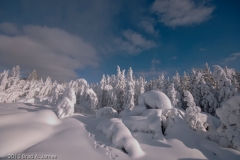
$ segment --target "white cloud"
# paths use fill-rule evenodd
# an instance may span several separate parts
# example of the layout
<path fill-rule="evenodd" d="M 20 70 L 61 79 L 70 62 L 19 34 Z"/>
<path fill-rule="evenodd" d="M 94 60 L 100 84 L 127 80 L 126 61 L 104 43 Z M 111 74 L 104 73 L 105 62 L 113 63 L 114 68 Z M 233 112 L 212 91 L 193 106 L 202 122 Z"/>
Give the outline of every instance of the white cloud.
<path fill-rule="evenodd" d="M 196 3 L 196 1 L 192 0 L 155 0 L 151 8 L 151 11 L 155 13 L 159 16 L 159 21 L 163 23 L 168 26 L 174 27 L 179 26 L 185 26 L 202 23 L 210 18 L 212 13 L 214 9 L 214 7 L 207 6 L 203 3 L 200 2 L 204 2 L 203 1 Z"/>
<path fill-rule="evenodd" d="M 234 53 L 229 56 L 229 57 L 224 60 L 225 63 L 231 62 L 236 60 L 240 55 L 240 51 L 239 53 Z"/>
<path fill-rule="evenodd" d="M 115 39 L 115 41 L 118 47 L 118 49 L 127 51 L 128 52 L 132 54 L 141 52 L 141 51 L 153 48 L 157 46 L 156 43 L 150 40 L 148 40 L 142 36 L 142 35 L 138 33 L 128 29 L 129 30 L 125 30 L 122 35 L 123 35 L 124 39 L 120 38 Z"/>
<path fill-rule="evenodd" d="M 150 20 L 151 21 L 147 20 L 142 20 L 139 24 L 140 27 L 142 28 L 148 33 L 158 36 L 159 32 L 158 34 L 158 30 L 157 32 L 154 27 L 154 24 L 155 26 L 154 21 Z"/>
<path fill-rule="evenodd" d="M 65 31 L 58 28 L 41 27 L 39 26 L 28 25 L 21 28 L 23 28 L 20 34 L 14 36 L 0 35 L 0 63 L 5 66 L 12 66 L 19 65 L 24 70 L 32 71 L 30 70 L 36 69 L 42 77 L 50 76 L 56 79 L 61 78 L 67 79 L 76 78 L 77 74 L 75 70 L 83 68 L 87 66 L 91 66 L 93 67 L 98 65 L 98 59 L 96 51 L 92 46 L 79 37 L 72 35 Z"/>
<path fill-rule="evenodd" d="M 3 22 L 5 23 L 1 23 L 0 26 L 0 31 L 1 29 L 4 33 L 11 34 L 17 34 L 18 33 L 18 29 L 16 25 L 12 24 L 13 23 Z"/>

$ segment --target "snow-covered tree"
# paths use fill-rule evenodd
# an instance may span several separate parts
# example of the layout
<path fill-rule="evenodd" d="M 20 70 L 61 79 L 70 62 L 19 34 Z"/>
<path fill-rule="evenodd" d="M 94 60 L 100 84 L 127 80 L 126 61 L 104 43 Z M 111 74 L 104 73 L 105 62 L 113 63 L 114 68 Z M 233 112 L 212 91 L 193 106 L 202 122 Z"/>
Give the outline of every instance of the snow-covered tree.
<path fill-rule="evenodd" d="M 176 98 L 177 100 L 178 98 L 177 106 L 182 106 L 183 102 L 184 95 L 181 85 L 181 77 L 180 77 L 178 72 L 177 71 L 175 76 L 173 76 L 172 81 L 174 85 L 174 87 L 177 93 Z"/>
<path fill-rule="evenodd" d="M 95 112 L 96 111 L 96 107 L 98 103 L 98 99 L 96 93 L 91 89 L 87 89 L 86 92 L 87 96 L 87 100 L 89 103 L 90 108 L 92 112 Z"/>
<path fill-rule="evenodd" d="M 75 92 L 73 88 L 68 88 L 70 89 L 65 90 L 63 95 L 63 99 L 58 103 L 56 109 L 57 107 L 57 114 L 59 118 L 62 118 L 73 114 L 74 112 L 74 105 L 76 102 L 76 97 Z"/>
<path fill-rule="evenodd" d="M 135 87 L 134 102 L 135 106 L 138 105 L 138 99 L 139 95 L 140 95 L 145 92 L 145 88 L 144 87 L 146 84 L 146 82 L 143 77 L 141 77 L 135 81 Z"/>
<path fill-rule="evenodd" d="M 203 77 L 202 76 L 200 82 L 199 86 L 200 84 L 201 95 L 202 99 L 201 104 L 203 106 L 204 110 L 204 112 L 211 113 L 209 114 L 215 115 L 215 112 L 218 107 L 219 107 L 219 104 L 216 98 L 212 92 L 210 88 L 206 83 Z"/>
<path fill-rule="evenodd" d="M 178 101 L 177 96 L 177 92 L 174 87 L 174 84 L 172 83 L 170 83 L 169 87 L 168 85 L 167 94 L 168 96 L 171 101 L 172 105 L 176 107 Z"/>
<path fill-rule="evenodd" d="M 130 67 L 127 73 L 127 75 L 126 80 L 132 82 L 134 82 L 133 77 L 133 71 L 131 67 Z"/>
<path fill-rule="evenodd" d="M 221 102 L 225 101 L 232 97 L 233 96 L 237 93 L 237 89 L 231 84 L 231 80 L 227 78 L 227 76 L 225 72 L 220 66 L 216 65 L 212 66 L 214 67 L 214 71 L 213 76 L 214 74 L 214 79 L 216 80 L 218 84 L 219 94 L 218 100 Z"/>
<path fill-rule="evenodd" d="M 19 82 L 20 78 L 20 67 L 18 66 L 15 67 L 14 68 L 13 66 L 12 71 L 8 78 L 7 88 L 11 88 L 10 87 L 15 85 Z"/>
<path fill-rule="evenodd" d="M 189 122 L 190 128 L 194 129 L 192 130 L 197 130 L 206 131 L 207 125 L 208 127 L 207 121 L 206 123 L 207 117 L 199 112 L 201 112 L 201 111 L 200 107 L 196 106 L 194 99 L 192 95 L 189 91 L 185 90 L 184 91 L 184 97 L 185 95 L 184 101 L 188 102 L 187 103 L 188 108 L 186 110 L 186 115 L 185 119 L 188 124 Z"/>
<path fill-rule="evenodd" d="M 190 90 L 190 76 L 188 75 L 189 74 L 184 71 L 184 74 L 182 78 L 181 79 L 181 85 L 183 90 Z"/>
<path fill-rule="evenodd" d="M 58 84 L 57 84 L 52 88 L 51 101 L 50 103 L 54 104 L 58 104 L 57 103 L 60 98 L 59 97 L 61 93 L 62 93 L 64 89 L 62 85 Z"/>
<path fill-rule="evenodd" d="M 203 74 L 202 72 L 205 81 L 208 86 L 211 86 L 211 88 L 216 88 L 217 86 L 216 81 L 215 81 L 212 73 L 209 66 L 208 67 L 208 63 L 206 63 L 206 66 L 204 70 L 203 68 Z"/>
<path fill-rule="evenodd" d="M 129 81 L 128 80 L 125 90 L 125 95 L 124 100 L 125 100 L 123 108 L 126 109 L 132 109 L 134 106 L 134 86 L 133 82 Z"/>
<path fill-rule="evenodd" d="M 0 90 L 1 91 L 2 91 L 6 90 L 8 81 L 8 77 L 9 71 L 8 70 L 4 70 L 4 71 L 1 76 Z"/>
<path fill-rule="evenodd" d="M 234 96 L 225 102 L 221 103 L 221 107 L 216 110 L 216 112 L 222 123 L 220 127 L 217 129 L 217 133 L 210 135 L 209 138 L 216 141 L 219 145 L 223 147 L 227 147 L 235 149 L 239 151 L 240 151 L 240 95 L 236 95 L 238 96 Z"/>
<path fill-rule="evenodd" d="M 193 68 L 192 70 L 192 74 L 191 78 L 190 83 L 191 92 L 194 98 L 194 100 L 197 106 L 200 106 L 201 104 L 201 91 L 199 85 L 202 75 L 201 73 L 196 71 Z"/>
<path fill-rule="evenodd" d="M 117 81 L 116 90 L 117 104 L 116 108 L 113 108 L 119 112 L 122 110 L 123 110 L 124 99 L 125 91 L 126 84 L 125 75 L 125 71 L 124 69 L 121 73 L 119 66 L 118 65 L 117 74 Z M 120 70 L 120 74 L 119 72 Z"/>
<path fill-rule="evenodd" d="M 50 77 L 47 77 L 46 81 L 45 82 L 41 88 L 38 94 L 38 98 L 39 96 L 40 98 L 46 96 L 50 96 L 51 94 L 52 86 L 52 82 Z"/>
<path fill-rule="evenodd" d="M 36 71 L 37 70 L 33 70 L 29 75 L 27 79 L 29 81 L 35 80 L 39 80 L 39 77 Z"/>

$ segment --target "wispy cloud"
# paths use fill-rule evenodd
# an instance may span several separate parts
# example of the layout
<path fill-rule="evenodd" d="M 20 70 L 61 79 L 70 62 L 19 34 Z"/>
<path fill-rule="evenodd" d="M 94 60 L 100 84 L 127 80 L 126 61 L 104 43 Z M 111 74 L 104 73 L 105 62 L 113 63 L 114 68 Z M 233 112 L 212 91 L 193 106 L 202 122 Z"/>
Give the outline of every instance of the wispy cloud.
<path fill-rule="evenodd" d="M 224 63 L 226 63 L 234 61 L 239 57 L 240 57 L 240 52 L 238 53 L 234 53 L 230 55 L 230 56 L 225 59 L 224 58 Z"/>
<path fill-rule="evenodd" d="M 139 27 L 143 28 L 147 33 L 157 36 L 159 36 L 159 34 L 157 30 L 156 31 L 154 27 L 155 25 L 155 21 L 153 19 L 149 18 L 147 18 L 143 19 L 139 24 Z"/>
<path fill-rule="evenodd" d="M 153 48 L 157 46 L 155 42 L 150 40 L 148 40 L 139 33 L 133 31 L 129 29 L 124 31 L 123 32 L 122 34 L 123 38 L 116 38 L 115 41 L 117 45 L 118 49 L 126 51 L 131 54 L 133 54 L 141 52 L 141 51 Z"/>
<path fill-rule="evenodd" d="M 161 63 L 160 60 L 154 59 L 152 59 L 151 62 L 151 68 L 148 70 L 144 70 L 138 71 L 135 73 L 139 76 L 143 76 L 147 78 L 148 80 L 148 78 L 152 78 L 157 77 L 163 74 L 165 75 L 169 74 L 165 71 L 160 70 L 162 69 L 157 68 L 157 65 Z"/>
<path fill-rule="evenodd" d="M 160 64 L 160 60 L 152 59 L 151 64 L 151 69 L 149 70 L 154 71 L 156 70 L 156 65 L 159 64 Z"/>
<path fill-rule="evenodd" d="M 8 34 L 17 34 L 18 32 L 18 27 L 14 24 L 6 22 L 2 23 L 0 25 L 0 31 L 1 31 Z"/>
<path fill-rule="evenodd" d="M 159 18 L 159 21 L 163 23 L 168 26 L 174 27 L 179 26 L 185 26 L 202 23 L 210 18 L 212 13 L 214 9 L 214 7 L 210 6 L 206 6 L 205 3 L 197 2 L 193 0 L 155 0 L 151 8 L 151 11 L 157 14 Z"/>
<path fill-rule="evenodd" d="M 66 79 L 75 78 L 78 76 L 75 70 L 81 69 L 87 66 L 91 66 L 93 67 L 98 65 L 99 58 L 98 58 L 96 50 L 89 44 L 85 42 L 82 38 L 70 34 L 62 29 L 37 26 L 33 25 L 22 26 L 21 33 L 12 36 L 4 35 L 0 35 L 0 62 L 2 65 L 9 66 L 20 65 L 20 67 L 26 70 L 31 70 L 36 69 L 42 77 L 51 76 L 55 79 L 62 77 Z"/>
<path fill-rule="evenodd" d="M 173 56 L 172 58 L 171 56 L 171 59 L 176 60 L 177 58 L 177 56 Z"/>

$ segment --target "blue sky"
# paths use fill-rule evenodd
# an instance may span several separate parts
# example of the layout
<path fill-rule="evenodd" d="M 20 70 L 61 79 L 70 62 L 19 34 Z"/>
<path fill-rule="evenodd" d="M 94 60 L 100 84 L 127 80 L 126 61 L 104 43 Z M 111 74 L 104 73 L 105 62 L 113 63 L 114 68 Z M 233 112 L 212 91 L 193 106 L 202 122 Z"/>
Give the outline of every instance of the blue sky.
<path fill-rule="evenodd" d="M 156 77 L 163 73 L 167 76 L 172 76 L 177 71 L 181 74 L 185 71 L 189 71 L 193 68 L 202 68 L 207 61 L 210 66 L 217 64 L 240 70 L 240 2 L 236 0 L 227 1 L 223 0 L 122 0 L 115 1 L 109 0 L 71 0 L 67 1 L 53 0 L 30 0 L 18 1 L 0 0 L 0 70 L 9 69 L 16 65 L 20 65 L 23 76 L 29 74 L 34 68 L 44 78 L 48 75 L 56 79 L 63 78 L 67 80 L 71 79 L 84 78 L 90 82 L 98 82 L 101 78 L 103 74 L 115 74 L 117 64 L 122 69 L 132 68 L 136 76 L 143 75 L 148 78 Z"/>

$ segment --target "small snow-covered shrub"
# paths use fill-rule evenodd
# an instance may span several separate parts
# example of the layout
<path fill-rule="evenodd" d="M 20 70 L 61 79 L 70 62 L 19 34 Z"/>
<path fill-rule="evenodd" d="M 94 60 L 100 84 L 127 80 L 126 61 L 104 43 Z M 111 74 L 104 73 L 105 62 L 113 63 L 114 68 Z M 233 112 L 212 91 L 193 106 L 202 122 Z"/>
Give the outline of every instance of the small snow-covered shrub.
<path fill-rule="evenodd" d="M 97 129 L 102 131 L 106 136 L 106 137 L 112 141 L 113 146 L 123 150 L 124 151 L 130 156 L 133 158 L 138 158 L 145 154 L 144 153 L 140 147 L 139 143 L 138 142 L 131 134 L 131 133 L 128 128 L 124 125 L 120 119 L 112 118 L 111 119 L 107 119 L 102 121 L 97 125 Z"/>
<path fill-rule="evenodd" d="M 138 100 L 138 104 L 141 105 L 146 105 L 151 108 L 156 109 L 154 108 L 163 109 L 168 109 L 172 108 L 171 102 L 169 98 L 162 92 L 154 90 L 152 90 L 147 92 L 146 92 L 140 95 Z"/>
<path fill-rule="evenodd" d="M 156 139 L 164 139 L 163 136 L 164 132 L 167 128 L 172 126 L 176 120 L 176 115 L 177 117 L 178 113 L 177 109 L 173 108 L 171 109 L 155 109 L 147 110 L 143 111 L 142 115 L 140 116 L 127 116 L 123 118 L 123 123 L 132 131 L 148 132 L 153 133 L 153 138 Z"/>
<path fill-rule="evenodd" d="M 74 105 L 76 102 L 76 97 L 75 92 L 73 88 L 68 88 L 70 89 L 65 90 L 63 95 L 63 99 L 57 104 L 57 114 L 59 118 L 62 118 L 73 114 L 74 110 Z"/>
<path fill-rule="evenodd" d="M 186 115 L 185 119 L 187 123 L 189 123 L 191 129 L 196 130 L 206 131 L 207 125 L 208 127 L 207 119 L 206 115 L 200 113 L 201 111 L 200 107 L 196 106 L 192 95 L 189 91 L 185 90 L 184 93 L 185 98 L 184 99 L 187 103 L 188 108 L 186 108 Z"/>
<path fill-rule="evenodd" d="M 217 135 L 213 136 L 212 134 L 209 138 L 216 141 L 219 140 L 218 142 L 220 146 L 232 148 L 237 150 L 240 151 L 240 95 L 236 95 L 238 96 L 234 96 L 225 102 L 222 103 L 220 108 L 217 109 L 216 112 L 222 123 L 220 127 L 219 127 L 217 131 Z"/>
<path fill-rule="evenodd" d="M 163 133 L 168 127 L 172 127 L 175 121 L 176 121 L 176 117 L 178 116 L 178 110 L 175 108 L 171 108 L 173 109 L 167 109 L 163 110 L 161 118 L 162 120 Z"/>
<path fill-rule="evenodd" d="M 96 113 L 96 118 L 103 117 L 118 117 L 118 114 L 116 110 L 115 110 L 111 107 L 105 107 L 98 109 Z"/>

